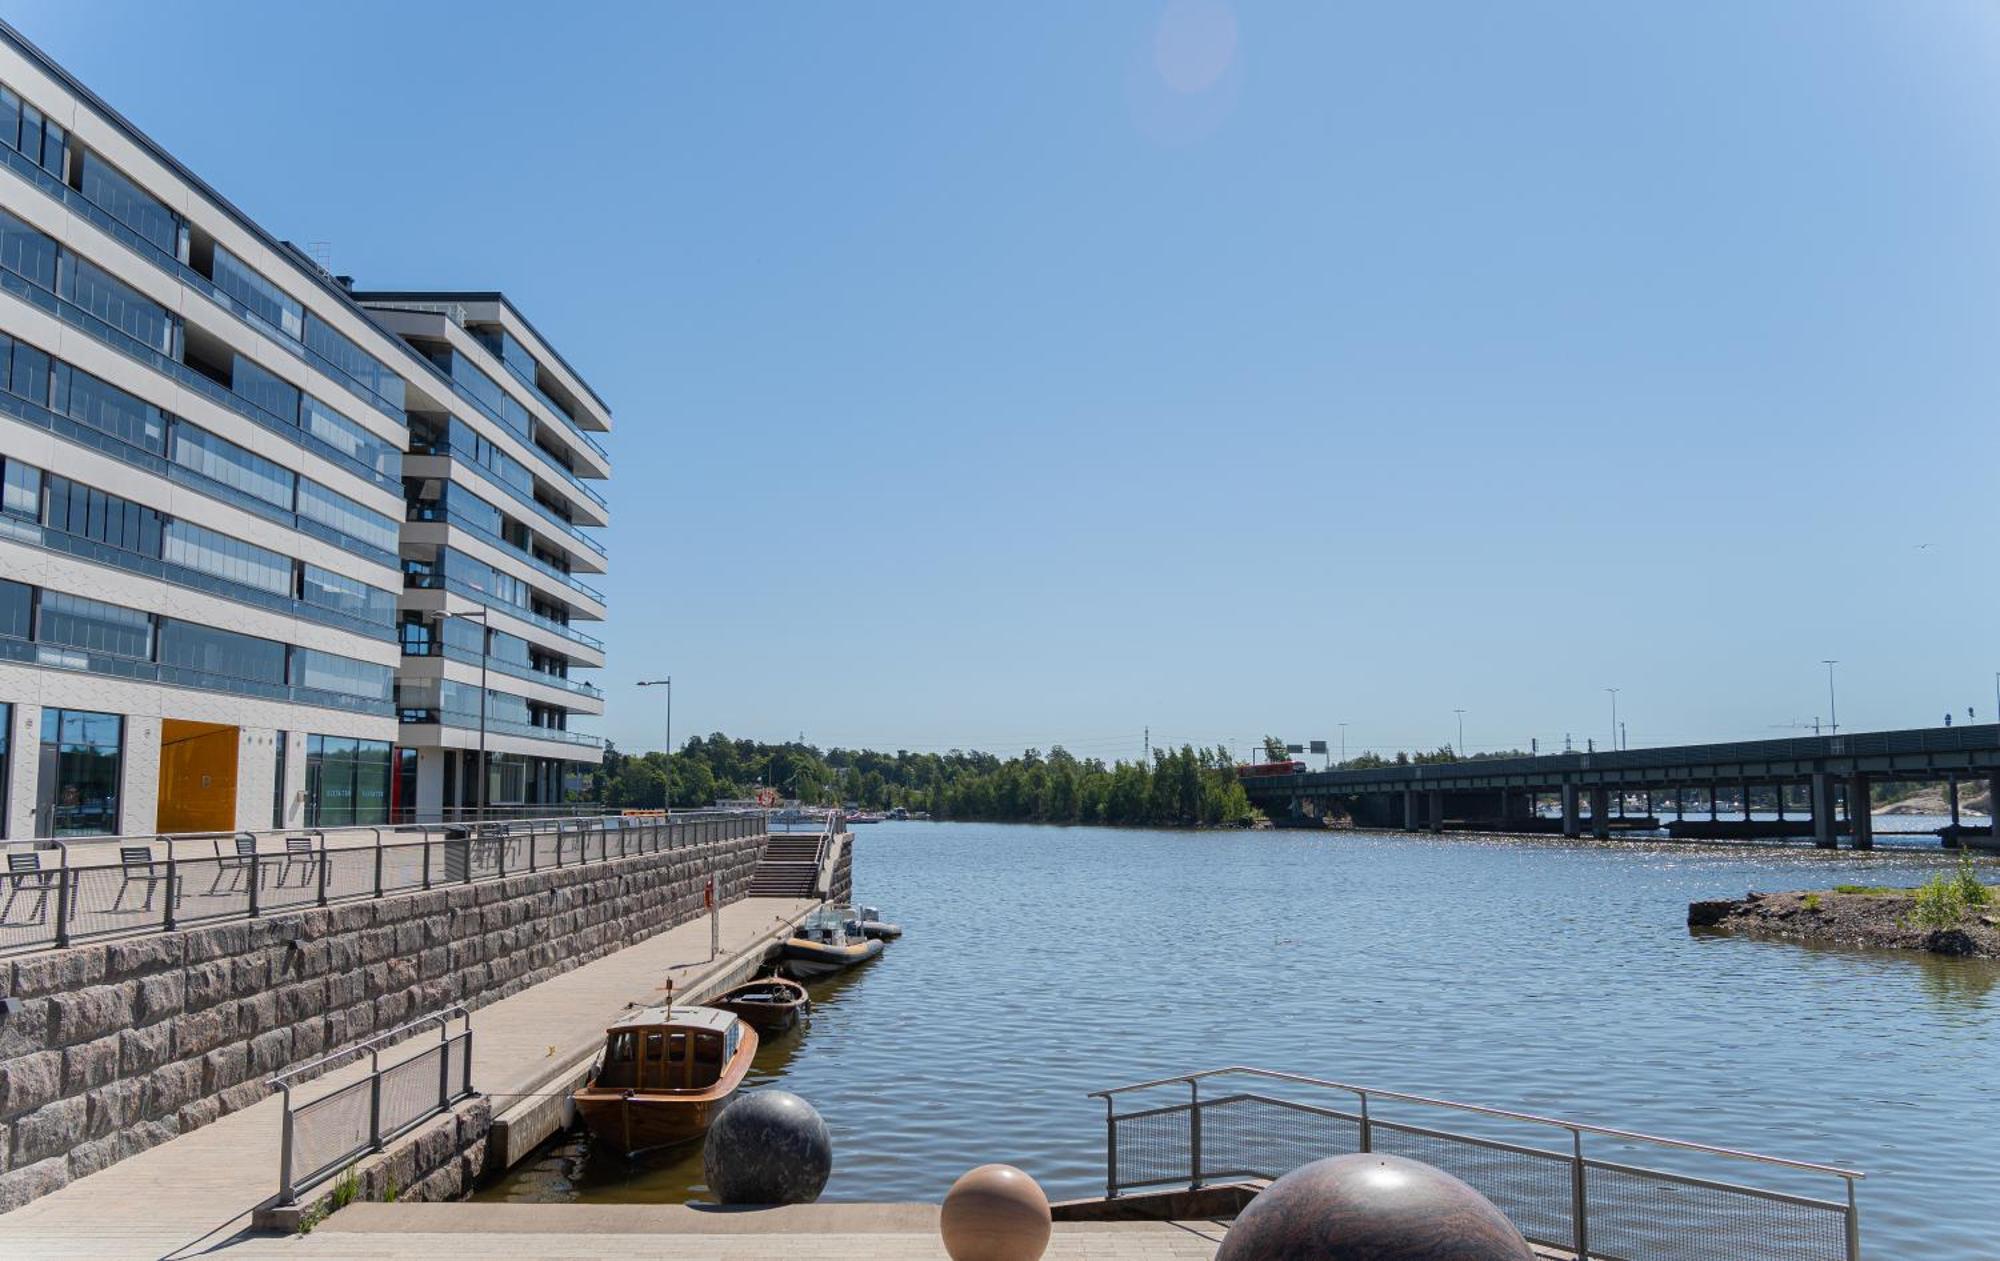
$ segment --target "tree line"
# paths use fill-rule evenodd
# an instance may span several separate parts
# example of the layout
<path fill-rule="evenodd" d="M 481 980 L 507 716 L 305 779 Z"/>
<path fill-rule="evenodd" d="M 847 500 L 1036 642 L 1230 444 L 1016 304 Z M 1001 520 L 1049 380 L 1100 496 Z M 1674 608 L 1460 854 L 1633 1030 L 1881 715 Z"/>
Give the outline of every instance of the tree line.
<path fill-rule="evenodd" d="M 1006 760 L 984 752 L 919 753 L 819 748 L 799 742 L 771 744 L 717 734 L 693 738 L 671 756 L 656 751 L 634 757 L 607 746 L 604 763 L 593 771 L 590 795 L 609 808 L 698 808 L 719 800 L 750 798 L 762 787 L 810 804 L 851 803 L 872 811 L 900 807 L 952 820 L 1167 826 L 1247 825 L 1258 818 L 1235 774 L 1235 762 L 1225 747 L 1154 750 L 1151 763 L 1076 757 L 1058 745 L 1045 754 L 1034 748 Z"/>

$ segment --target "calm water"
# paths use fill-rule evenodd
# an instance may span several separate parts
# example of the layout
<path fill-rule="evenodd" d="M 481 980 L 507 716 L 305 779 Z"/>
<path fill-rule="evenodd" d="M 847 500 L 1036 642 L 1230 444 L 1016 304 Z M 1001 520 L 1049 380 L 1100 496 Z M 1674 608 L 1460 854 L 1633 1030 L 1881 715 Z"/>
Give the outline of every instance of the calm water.
<path fill-rule="evenodd" d="M 2000 965 L 1689 934 L 1683 923 L 1689 899 L 1847 883 L 1914 883 L 1950 860 L 1934 850 L 1835 854 L 1796 848 L 1286 832 L 1226 834 L 910 823 L 857 829 L 856 889 L 908 931 L 878 962 L 818 987 L 811 1027 L 765 1047 L 751 1082 L 784 1084 L 818 1106 L 836 1138 L 831 1200 L 935 1200 L 966 1167 L 996 1159 L 1023 1165 L 1057 1198 L 1102 1191 L 1103 1111 L 1090 1089 L 1224 1064 L 1247 1063 L 1862 1168 L 1864 1241 L 1871 1256 L 2000 1256 Z M 485 1199 L 675 1201 L 702 1195 L 698 1146 L 678 1161 L 635 1166 L 569 1138 L 485 1193 Z"/>

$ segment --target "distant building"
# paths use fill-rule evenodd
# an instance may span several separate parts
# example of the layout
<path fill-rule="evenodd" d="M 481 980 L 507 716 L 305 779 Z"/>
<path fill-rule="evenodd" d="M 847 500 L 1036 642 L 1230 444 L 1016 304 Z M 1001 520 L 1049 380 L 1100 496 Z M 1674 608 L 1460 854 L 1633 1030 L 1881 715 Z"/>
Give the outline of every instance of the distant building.
<path fill-rule="evenodd" d="M 358 294 L 305 253 L 273 238 L 20 36 L 0 23 L 0 606 L 0 836 L 11 838 L 336 826 L 439 817 L 479 805 L 482 711 L 486 760 L 484 800 L 498 810 L 560 801 L 575 764 L 601 761 L 601 740 L 570 728 L 572 717 L 602 714 L 602 695 L 577 672 L 603 665 L 602 644 L 579 625 L 605 618 L 604 598 L 576 575 L 604 572 L 605 499 L 587 484 L 611 472 L 595 435 L 610 429 L 610 411 L 501 294 Z"/>

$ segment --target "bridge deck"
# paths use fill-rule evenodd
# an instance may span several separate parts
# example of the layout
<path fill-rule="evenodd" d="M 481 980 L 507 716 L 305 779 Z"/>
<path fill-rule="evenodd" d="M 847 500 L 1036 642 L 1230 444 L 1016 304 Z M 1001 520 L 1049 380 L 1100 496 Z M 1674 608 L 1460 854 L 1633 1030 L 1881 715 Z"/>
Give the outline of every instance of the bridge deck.
<path fill-rule="evenodd" d="M 0 1217 L 0 1257 L 188 1258 L 249 1235 L 251 1212 L 276 1193 L 281 1106 L 276 1095 L 118 1163 Z M 784 924 L 801 921 L 817 900 L 757 898 L 734 902 L 721 909 L 722 955 L 709 961 L 710 927 L 705 917 L 686 923 L 474 1011 L 473 1086 L 492 1098 L 497 1112 L 538 1085 L 551 1063 L 566 1063 L 600 1042 L 606 1020 L 631 1000 L 659 1001 L 658 986 L 671 975 L 678 995 L 700 994 L 705 977 L 724 974 L 738 957 Z M 366 1074 L 365 1061 L 320 1079 L 327 1086 Z"/>

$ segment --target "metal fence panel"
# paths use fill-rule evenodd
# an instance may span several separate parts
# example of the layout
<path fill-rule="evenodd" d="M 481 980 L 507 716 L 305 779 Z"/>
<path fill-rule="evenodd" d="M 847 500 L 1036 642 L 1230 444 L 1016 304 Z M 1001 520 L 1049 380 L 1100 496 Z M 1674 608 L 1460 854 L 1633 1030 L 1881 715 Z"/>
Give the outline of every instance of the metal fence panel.
<path fill-rule="evenodd" d="M 372 1082 L 365 1078 L 292 1110 L 290 1166 L 294 1185 L 307 1185 L 370 1147 Z"/>
<path fill-rule="evenodd" d="M 440 1110 L 444 1096 L 445 1046 L 436 1044 L 417 1055 L 381 1072 L 380 1135 L 384 1141 Z"/>
<path fill-rule="evenodd" d="M 1595 1162 L 1586 1162 L 1591 1255 L 1619 1261 L 1708 1261 L 1720 1257 L 1756 1257 L 1763 1261 L 1822 1261 L 1845 1256 L 1846 1214 L 1843 1205 L 1791 1197 L 1780 1198 L 1717 1185 L 1669 1179 L 1649 1171 Z"/>
<path fill-rule="evenodd" d="M 1470 1138 L 1378 1120 L 1372 1124 L 1372 1149 L 1421 1161 L 1456 1176 L 1492 1201 L 1531 1242 L 1566 1248 L 1574 1242 L 1573 1167 L 1569 1154 L 1481 1142 Z"/>

